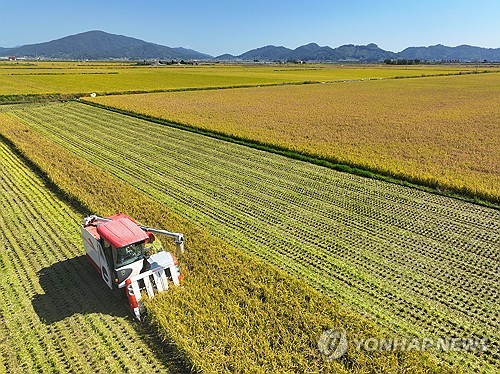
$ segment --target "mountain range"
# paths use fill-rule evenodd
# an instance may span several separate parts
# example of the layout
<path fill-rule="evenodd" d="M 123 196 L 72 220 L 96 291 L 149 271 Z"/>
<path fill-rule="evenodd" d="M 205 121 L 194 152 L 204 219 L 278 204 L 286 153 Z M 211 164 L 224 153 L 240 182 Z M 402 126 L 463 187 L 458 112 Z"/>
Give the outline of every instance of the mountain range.
<path fill-rule="evenodd" d="M 311 43 L 292 50 L 281 46 L 277 47 L 272 45 L 259 48 L 246 52 L 238 56 L 233 56 L 228 54 L 216 57 L 216 59 L 223 60 L 268 60 L 309 61 L 352 61 L 373 62 L 396 58 L 398 54 L 381 49 L 375 44 L 372 43 L 365 46 L 359 45 L 344 45 L 336 48 L 332 48 L 328 46 L 321 47 L 315 43 Z"/>
<path fill-rule="evenodd" d="M 112 34 L 101 31 L 89 31 L 47 42 L 10 48 L 0 48 L 0 56 L 11 56 L 33 58 L 71 60 L 104 60 L 113 59 L 146 60 L 154 59 L 161 60 L 207 60 L 230 61 L 303 61 L 336 62 L 340 61 L 351 62 L 378 62 L 390 59 L 399 59 L 429 61 L 459 61 L 464 62 L 491 61 L 500 61 L 500 48 L 493 49 L 463 45 L 455 47 L 440 45 L 425 47 L 409 47 L 398 53 L 384 50 L 373 43 L 366 45 L 344 45 L 333 48 L 312 43 L 292 49 L 281 46 L 270 45 L 248 51 L 238 56 L 226 54 L 215 57 L 194 50 L 183 48 L 173 48 L 121 35 Z"/>
<path fill-rule="evenodd" d="M 11 56 L 35 58 L 71 60 L 81 60 L 85 59 L 94 60 L 119 59 L 141 60 L 148 59 L 161 59 L 176 60 L 185 59 L 189 60 L 198 59 L 211 59 L 212 56 L 188 49 L 182 48 L 173 48 L 143 41 L 138 39 L 120 35 L 111 34 L 101 31 L 89 31 L 83 33 L 72 35 L 51 41 L 37 44 L 26 45 L 13 48 L 0 48 L 0 56 Z"/>

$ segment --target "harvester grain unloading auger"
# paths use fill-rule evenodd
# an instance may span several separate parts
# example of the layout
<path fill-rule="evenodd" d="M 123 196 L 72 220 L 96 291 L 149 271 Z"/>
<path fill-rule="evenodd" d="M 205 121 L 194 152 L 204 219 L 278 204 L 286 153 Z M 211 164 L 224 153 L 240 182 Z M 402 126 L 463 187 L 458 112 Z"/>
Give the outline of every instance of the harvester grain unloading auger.
<path fill-rule="evenodd" d="M 110 289 L 121 293 L 127 298 L 129 308 L 139 321 L 143 310 L 141 300 L 143 290 L 150 297 L 167 290 L 170 282 L 178 287 L 181 277 L 179 267 L 175 256 L 161 248 L 155 240 L 154 234 L 165 235 L 175 240 L 177 256 L 184 252 L 184 238 L 182 234 L 140 225 L 130 217 L 121 213 L 106 218 L 92 215 L 83 219 L 81 231 L 87 258 L 101 276 Z"/>

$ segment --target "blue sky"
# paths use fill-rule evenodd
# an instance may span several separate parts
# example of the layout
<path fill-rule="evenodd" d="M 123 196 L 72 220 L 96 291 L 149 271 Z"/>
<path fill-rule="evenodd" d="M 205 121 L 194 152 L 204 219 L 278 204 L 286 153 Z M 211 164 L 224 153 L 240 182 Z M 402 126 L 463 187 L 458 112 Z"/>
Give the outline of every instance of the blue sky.
<path fill-rule="evenodd" d="M 500 0 L 385 0 L 374 1 L 362 0 L 277 0 L 228 1 L 170 0 L 131 1 L 127 0 L 69 0 L 65 1 L 39 0 L 0 0 L 0 46 L 6 47 L 43 42 L 90 30 L 99 30 L 129 36 L 172 47 L 185 47 L 216 56 L 223 53 L 240 54 L 248 50 L 271 44 L 293 48 L 312 42 L 333 47 L 345 44 L 367 44 L 372 42 L 387 50 L 397 52 L 409 46 L 426 46 L 438 44 L 453 46 L 464 44 L 493 48 L 500 48 Z"/>

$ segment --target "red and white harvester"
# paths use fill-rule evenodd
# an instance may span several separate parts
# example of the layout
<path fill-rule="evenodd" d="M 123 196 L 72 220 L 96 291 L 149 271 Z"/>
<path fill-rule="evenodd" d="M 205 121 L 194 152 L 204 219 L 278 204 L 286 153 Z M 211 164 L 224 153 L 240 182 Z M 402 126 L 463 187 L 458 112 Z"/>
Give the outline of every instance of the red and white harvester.
<path fill-rule="evenodd" d="M 89 216 L 83 219 L 81 231 L 87 258 L 101 276 L 110 289 L 126 295 L 130 309 L 137 319 L 141 320 L 141 314 L 144 310 L 141 301 L 141 294 L 144 290 L 149 297 L 167 290 L 170 282 L 177 286 L 180 281 L 180 272 L 176 258 L 169 252 L 164 250 L 155 238 L 154 234 L 165 235 L 175 240 L 177 255 L 184 253 L 184 239 L 182 234 L 139 225 L 136 221 L 122 213 L 115 215 L 105 218 L 94 215 Z"/>

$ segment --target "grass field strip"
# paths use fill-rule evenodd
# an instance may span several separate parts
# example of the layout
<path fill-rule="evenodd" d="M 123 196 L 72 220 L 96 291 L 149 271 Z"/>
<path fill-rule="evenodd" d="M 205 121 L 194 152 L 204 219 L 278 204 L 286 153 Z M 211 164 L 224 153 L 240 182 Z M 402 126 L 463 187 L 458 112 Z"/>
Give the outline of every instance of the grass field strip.
<path fill-rule="evenodd" d="M 422 336 L 487 336 L 490 340 L 487 361 L 495 365 L 499 359 L 499 320 L 498 287 L 500 234 L 500 211 L 379 181 L 366 179 L 194 134 L 75 103 L 66 103 L 11 111 L 14 115 L 64 146 L 164 203 L 177 212 L 238 246 L 265 258 L 317 287 L 343 300 L 393 329 Z"/>
<path fill-rule="evenodd" d="M 4 143 L 0 142 L 0 313 L 0 371 L 25 373 L 56 372 L 165 372 L 175 368 L 176 362 L 163 355 L 162 349 L 153 348 L 157 342 L 141 327 L 132 321 L 122 303 L 113 297 L 83 256 L 79 231 L 80 215 L 48 190 L 41 179 L 28 168 Z"/>

